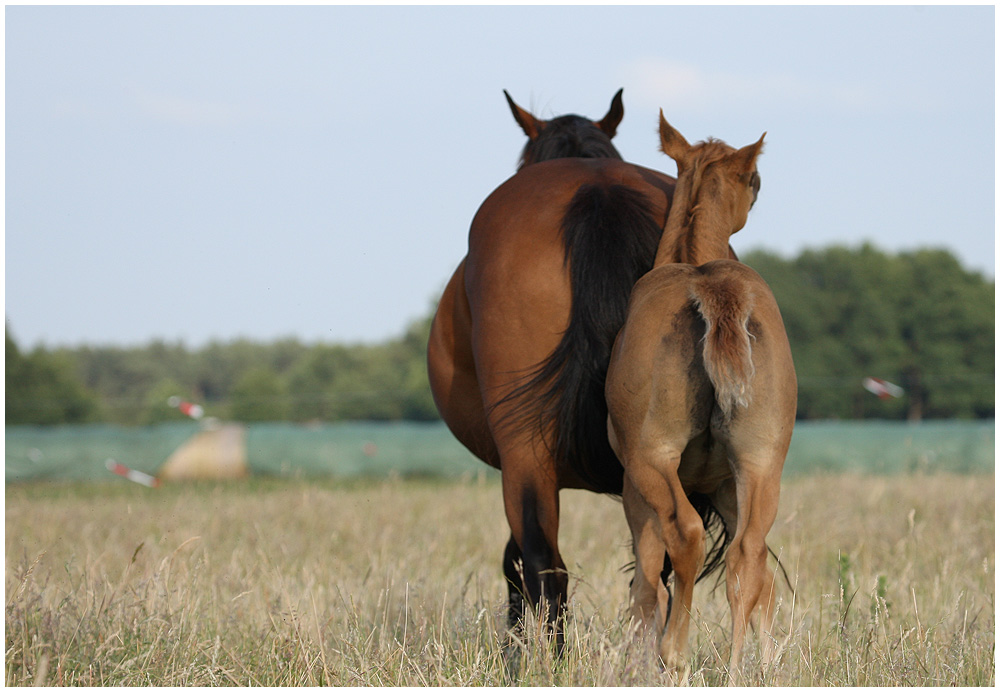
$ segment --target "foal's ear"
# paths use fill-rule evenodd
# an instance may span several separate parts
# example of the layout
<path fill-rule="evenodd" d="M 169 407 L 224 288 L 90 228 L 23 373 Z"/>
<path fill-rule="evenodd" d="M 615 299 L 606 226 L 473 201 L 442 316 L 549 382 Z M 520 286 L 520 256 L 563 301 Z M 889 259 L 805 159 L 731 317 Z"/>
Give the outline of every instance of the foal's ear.
<path fill-rule="evenodd" d="M 610 139 L 615 136 L 617 127 L 620 123 L 624 114 L 624 110 L 622 100 L 623 89 L 619 89 L 613 98 L 609 111 L 602 120 L 595 122 L 595 125 L 605 133 Z"/>
<path fill-rule="evenodd" d="M 753 169 L 756 159 L 762 151 L 764 143 L 765 132 L 757 142 L 746 146 L 740 149 L 732 155 L 732 159 L 740 169 L 743 172 L 749 173 Z"/>
<path fill-rule="evenodd" d="M 661 151 L 673 159 L 678 165 L 679 169 L 683 167 L 686 163 L 689 152 L 691 148 L 685 138 L 666 121 L 661 107 L 660 112 L 660 128 Z"/>
<path fill-rule="evenodd" d="M 535 140 L 547 122 L 539 120 L 529 112 L 518 106 L 512 99 L 506 90 L 503 91 L 515 120 L 531 141 Z"/>

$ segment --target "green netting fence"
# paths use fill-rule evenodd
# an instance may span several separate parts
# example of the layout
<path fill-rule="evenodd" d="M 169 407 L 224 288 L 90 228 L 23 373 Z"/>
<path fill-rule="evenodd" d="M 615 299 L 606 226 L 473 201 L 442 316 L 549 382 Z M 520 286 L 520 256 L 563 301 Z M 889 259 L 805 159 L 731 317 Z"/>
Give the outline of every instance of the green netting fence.
<path fill-rule="evenodd" d="M 250 473 L 283 477 L 312 476 L 360 477 L 388 475 L 458 477 L 465 475 L 497 474 L 462 448 L 442 423 L 396 423 L 288 424 L 282 423 L 246 425 L 246 458 Z M 785 468 L 785 476 L 817 472 L 855 472 L 879 474 L 926 472 L 993 473 L 995 454 L 995 421 L 933 421 L 916 424 L 889 422 L 801 422 L 796 427 Z M 5 429 L 5 480 L 11 482 L 47 479 L 70 480 L 107 480 L 113 478 L 104 465 L 109 458 L 140 471 L 154 475 L 170 454 L 202 429 L 195 423 L 174 423 L 140 428 L 130 428 L 102 425 L 48 427 L 10 426 Z"/>
<path fill-rule="evenodd" d="M 811 421 L 798 423 L 795 428 L 785 467 L 785 475 L 821 472 L 853 472 L 879 474 L 910 472 L 990 473 L 994 471 L 995 455 L 995 421 L 930 421 L 919 423 L 875 421 Z"/>
<path fill-rule="evenodd" d="M 491 468 L 471 455 L 452 435 L 445 425 L 438 423 L 354 423 L 302 426 L 282 423 L 258 424 L 247 426 L 247 461 L 251 472 L 284 476 L 299 475 L 375 476 L 398 475 L 458 476 L 483 472 L 494 472 Z"/>
<path fill-rule="evenodd" d="M 171 453 L 200 430 L 199 424 L 182 422 L 135 428 L 99 424 L 64 426 L 6 426 L 5 431 L 5 482 L 42 479 L 63 480 L 105 480 L 112 477 L 105 466 L 106 460 L 112 459 L 143 472 L 154 474 Z"/>

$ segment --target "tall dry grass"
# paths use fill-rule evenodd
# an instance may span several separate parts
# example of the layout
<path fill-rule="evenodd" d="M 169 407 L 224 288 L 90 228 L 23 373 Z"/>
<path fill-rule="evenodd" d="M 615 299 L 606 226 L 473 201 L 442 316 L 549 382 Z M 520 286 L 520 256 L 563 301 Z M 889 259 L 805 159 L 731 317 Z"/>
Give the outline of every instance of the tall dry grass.
<path fill-rule="evenodd" d="M 133 485 L 19 485 L 6 487 L 5 677 L 7 685 L 509 685 L 725 684 L 729 625 L 724 590 L 701 584 L 696 592 L 690 668 L 680 681 L 663 672 L 649 645 L 635 640 L 626 627 L 628 540 L 620 503 L 581 492 L 564 492 L 562 546 L 572 577 L 566 653 L 556 661 L 533 625 L 505 659 L 504 599 L 500 560 L 507 534 L 497 482 L 396 481 L 383 483 L 287 482 L 254 480 L 221 485 L 178 485 L 149 490 Z M 751 645 L 743 668 L 747 683 L 773 685 L 994 685 L 995 606 L 994 477 L 937 475 L 887 477 L 842 476 L 796 479 L 786 483 L 770 543 L 780 553 L 796 591 L 783 586 L 777 619 L 778 665 L 762 671 Z"/>

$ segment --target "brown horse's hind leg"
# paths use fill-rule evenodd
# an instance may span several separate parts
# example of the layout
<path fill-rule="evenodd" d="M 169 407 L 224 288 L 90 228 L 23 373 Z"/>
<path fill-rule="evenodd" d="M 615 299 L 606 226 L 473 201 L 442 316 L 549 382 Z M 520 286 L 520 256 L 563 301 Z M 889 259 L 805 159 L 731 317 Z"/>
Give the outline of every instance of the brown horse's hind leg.
<path fill-rule="evenodd" d="M 533 478 L 525 478 L 506 469 L 502 475 L 505 507 L 513 538 L 521 550 L 523 592 L 532 606 L 544 608 L 545 619 L 555 636 L 557 651 L 562 651 L 564 641 L 563 628 L 563 615 L 567 600 L 568 576 L 557 544 L 559 502 L 557 486 L 554 479 L 539 478 L 539 473 Z M 516 604 L 512 589 L 511 607 L 509 612 L 513 617 Z M 513 553 L 509 545 L 505 558 Z"/>
<path fill-rule="evenodd" d="M 770 630 L 773 618 L 775 581 L 773 572 L 767 568 L 768 549 L 765 540 L 777 514 L 780 467 L 777 474 L 757 472 L 758 467 L 741 460 L 736 462 L 737 472 L 736 490 L 737 494 L 738 520 L 736 534 L 726 556 L 727 584 L 727 596 L 730 606 L 732 622 L 732 648 L 729 666 L 731 676 L 737 676 L 747 627 L 756 608 L 761 605 L 760 632 L 762 658 L 765 663 L 769 662 L 773 652 Z"/>
<path fill-rule="evenodd" d="M 675 453 L 647 461 L 639 459 L 628 461 L 626 468 L 631 480 L 658 517 L 661 541 L 665 544 L 674 572 L 674 599 L 667 617 L 666 626 L 659 648 L 661 658 L 667 666 L 683 664 L 687 654 L 687 643 L 694 584 L 703 564 L 705 555 L 704 537 L 705 531 L 701 518 L 688 499 L 677 475 L 680 455 Z"/>
<path fill-rule="evenodd" d="M 503 566 L 504 574 L 508 589 L 508 626 L 514 633 L 519 633 L 525 613 L 525 603 L 524 596 L 525 588 L 523 576 L 523 558 L 521 550 L 512 534 L 504 551 Z"/>

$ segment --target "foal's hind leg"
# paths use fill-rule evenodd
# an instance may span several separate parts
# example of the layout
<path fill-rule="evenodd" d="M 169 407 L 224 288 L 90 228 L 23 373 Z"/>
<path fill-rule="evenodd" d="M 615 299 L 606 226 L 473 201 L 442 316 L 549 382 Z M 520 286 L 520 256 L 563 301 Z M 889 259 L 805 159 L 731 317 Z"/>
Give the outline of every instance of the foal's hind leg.
<path fill-rule="evenodd" d="M 703 564 L 705 555 L 704 526 L 698 513 L 689 501 L 677 475 L 680 453 L 669 453 L 659 458 L 629 460 L 627 471 L 642 496 L 657 514 L 661 540 L 665 544 L 674 572 L 675 597 L 667 617 L 666 628 L 660 643 L 660 655 L 666 665 L 674 665 L 683 661 L 686 657 L 694 584 Z M 657 569 L 662 568 L 662 561 Z"/>
<path fill-rule="evenodd" d="M 770 465 L 756 465 L 749 458 L 736 459 L 737 530 L 726 556 L 727 579 L 727 596 L 730 606 L 732 622 L 732 648 L 729 667 L 731 675 L 737 675 L 747 626 L 755 609 L 761 605 L 760 634 L 762 658 L 765 663 L 769 662 L 774 652 L 770 632 L 773 618 L 775 575 L 767 566 L 768 549 L 765 540 L 777 513 L 781 469 L 761 471 Z"/>
<path fill-rule="evenodd" d="M 632 618 L 647 630 L 654 628 L 657 633 L 662 633 L 665 623 L 670 596 L 661 580 L 661 574 L 667 549 L 661 538 L 661 531 L 656 513 L 642 497 L 626 474 L 623 483 L 623 508 L 632 534 L 635 571 L 630 591 L 631 611 Z"/>

